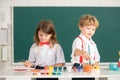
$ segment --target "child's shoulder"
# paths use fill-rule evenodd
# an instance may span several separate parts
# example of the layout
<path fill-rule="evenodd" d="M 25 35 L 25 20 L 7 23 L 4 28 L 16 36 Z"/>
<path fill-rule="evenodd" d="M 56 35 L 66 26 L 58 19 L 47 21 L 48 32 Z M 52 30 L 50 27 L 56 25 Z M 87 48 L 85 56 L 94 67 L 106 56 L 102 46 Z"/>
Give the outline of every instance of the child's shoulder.
<path fill-rule="evenodd" d="M 33 43 L 31 47 L 33 48 L 38 46 L 37 45 L 36 43 L 35 43 Z"/>
<path fill-rule="evenodd" d="M 96 45 L 95 40 L 94 42 L 91 38 L 91 43 L 95 45 Z"/>
<path fill-rule="evenodd" d="M 55 43 L 54 46 L 55 47 L 60 46 L 60 44 L 59 43 Z"/>
<path fill-rule="evenodd" d="M 81 38 L 80 38 L 77 36 L 74 40 L 74 42 L 79 42 L 80 41 L 81 43 Z"/>
<path fill-rule="evenodd" d="M 54 46 L 54 48 L 61 48 L 61 45 L 59 43 L 55 43 Z"/>

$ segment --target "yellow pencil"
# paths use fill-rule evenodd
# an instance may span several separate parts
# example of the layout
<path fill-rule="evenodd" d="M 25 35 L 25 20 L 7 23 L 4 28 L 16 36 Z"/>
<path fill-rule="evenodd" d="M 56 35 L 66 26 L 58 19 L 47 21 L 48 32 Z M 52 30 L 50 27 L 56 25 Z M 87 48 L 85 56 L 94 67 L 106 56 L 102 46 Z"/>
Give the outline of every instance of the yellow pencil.
<path fill-rule="evenodd" d="M 120 57 L 120 51 L 118 51 L 119 59 Z"/>

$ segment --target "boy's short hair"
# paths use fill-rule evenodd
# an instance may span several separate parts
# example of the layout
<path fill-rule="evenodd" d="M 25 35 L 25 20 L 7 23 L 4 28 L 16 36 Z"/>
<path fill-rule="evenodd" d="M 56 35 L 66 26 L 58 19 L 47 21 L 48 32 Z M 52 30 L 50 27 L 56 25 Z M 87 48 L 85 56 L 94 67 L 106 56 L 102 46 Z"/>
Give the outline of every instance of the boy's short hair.
<path fill-rule="evenodd" d="M 95 17 L 95 16 L 89 14 L 83 15 L 80 19 L 78 23 L 78 26 L 84 27 L 82 26 L 88 26 L 92 25 L 96 27 L 100 26 L 99 25 L 99 22 L 98 21 Z"/>

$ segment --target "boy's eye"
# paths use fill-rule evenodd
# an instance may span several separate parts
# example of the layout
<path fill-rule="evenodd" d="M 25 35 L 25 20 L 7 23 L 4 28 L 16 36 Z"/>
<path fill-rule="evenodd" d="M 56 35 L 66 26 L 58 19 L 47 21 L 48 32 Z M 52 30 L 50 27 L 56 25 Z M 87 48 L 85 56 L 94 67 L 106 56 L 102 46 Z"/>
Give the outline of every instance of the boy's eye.
<path fill-rule="evenodd" d="M 90 28 L 86 28 L 89 30 L 90 30 Z"/>
<path fill-rule="evenodd" d="M 92 31 L 95 31 L 95 29 L 92 29 Z"/>

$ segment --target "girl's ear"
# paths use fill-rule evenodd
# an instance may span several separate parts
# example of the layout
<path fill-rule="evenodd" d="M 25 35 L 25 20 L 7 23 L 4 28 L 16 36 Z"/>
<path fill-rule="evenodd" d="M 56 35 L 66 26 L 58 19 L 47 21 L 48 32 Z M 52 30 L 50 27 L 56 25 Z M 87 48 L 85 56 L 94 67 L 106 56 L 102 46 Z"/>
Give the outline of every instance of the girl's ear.
<path fill-rule="evenodd" d="M 50 40 L 51 42 L 52 38 L 54 38 L 54 35 L 51 34 L 50 36 Z"/>

